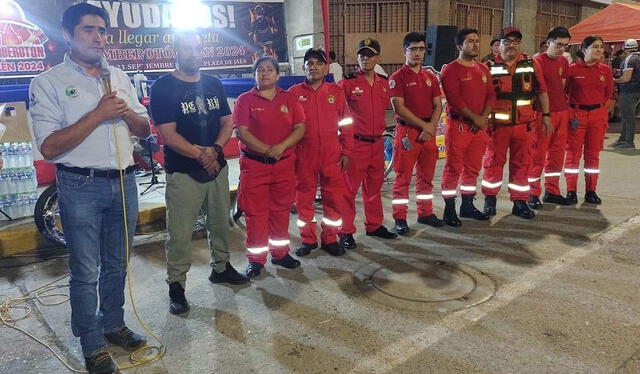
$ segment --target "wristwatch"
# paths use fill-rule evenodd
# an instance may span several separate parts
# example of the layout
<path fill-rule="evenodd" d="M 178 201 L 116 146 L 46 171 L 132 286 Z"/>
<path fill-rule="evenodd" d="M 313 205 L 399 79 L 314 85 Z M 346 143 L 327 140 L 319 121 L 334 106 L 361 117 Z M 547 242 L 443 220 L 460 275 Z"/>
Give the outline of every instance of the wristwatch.
<path fill-rule="evenodd" d="M 219 145 L 214 143 L 212 147 L 213 147 L 218 154 L 223 154 L 223 148 Z"/>

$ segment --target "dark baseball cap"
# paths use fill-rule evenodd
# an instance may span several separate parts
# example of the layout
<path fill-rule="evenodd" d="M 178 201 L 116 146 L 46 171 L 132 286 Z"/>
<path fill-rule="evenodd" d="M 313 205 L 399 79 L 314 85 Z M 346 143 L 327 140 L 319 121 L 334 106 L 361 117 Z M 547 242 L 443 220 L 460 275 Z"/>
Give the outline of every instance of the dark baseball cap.
<path fill-rule="evenodd" d="M 304 60 L 302 61 L 306 62 L 309 58 L 314 57 L 320 61 L 327 62 L 326 52 L 325 51 L 321 49 L 311 48 L 306 51 L 304 56 Z"/>
<path fill-rule="evenodd" d="M 366 38 L 368 39 L 361 40 L 358 45 L 358 48 L 357 53 L 364 49 L 368 49 L 375 53 L 376 55 L 380 54 L 380 49 L 381 51 L 380 45 L 378 41 L 374 39 Z"/>
<path fill-rule="evenodd" d="M 502 40 L 508 38 L 509 36 L 513 36 L 522 39 L 522 34 L 520 31 L 520 29 L 514 26 L 510 26 L 503 29 L 500 35 L 500 39 Z"/>

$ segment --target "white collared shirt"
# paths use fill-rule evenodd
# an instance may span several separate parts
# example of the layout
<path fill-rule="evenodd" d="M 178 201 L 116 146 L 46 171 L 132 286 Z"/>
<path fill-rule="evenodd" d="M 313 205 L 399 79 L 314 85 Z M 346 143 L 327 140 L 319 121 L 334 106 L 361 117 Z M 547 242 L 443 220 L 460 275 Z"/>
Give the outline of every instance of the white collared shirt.
<path fill-rule="evenodd" d="M 101 79 L 86 73 L 83 67 L 71 60 L 67 53 L 63 62 L 34 78 L 30 85 L 30 113 L 36 143 L 39 150 L 47 137 L 56 131 L 71 126 L 96 107 L 105 93 Z M 73 167 L 104 169 L 112 169 L 125 168 L 133 164 L 133 147 L 128 126 L 123 119 L 115 119 L 115 134 L 114 136 L 113 120 L 103 122 L 86 138 L 76 147 L 52 159 L 51 161 Z M 136 114 L 148 118 L 146 108 L 137 101 L 136 92 L 128 77 L 121 69 L 111 66 L 103 59 L 102 66 L 109 69 L 112 90 L 117 91 L 117 96 L 125 101 Z M 118 147 L 119 155 L 115 152 Z M 118 144 L 116 148 L 116 136 Z"/>

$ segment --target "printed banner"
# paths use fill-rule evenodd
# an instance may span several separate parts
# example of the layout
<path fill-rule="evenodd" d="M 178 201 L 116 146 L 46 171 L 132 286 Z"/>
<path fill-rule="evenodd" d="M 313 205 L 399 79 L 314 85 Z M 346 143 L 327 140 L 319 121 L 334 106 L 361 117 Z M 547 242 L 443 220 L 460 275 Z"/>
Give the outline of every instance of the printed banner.
<path fill-rule="evenodd" d="M 260 56 L 269 55 L 281 62 L 288 61 L 285 33 L 284 7 L 283 0 L 271 0 L 259 2 L 237 0 L 233 1 L 206 0 L 194 1 L 146 0 L 128 1 L 110 1 L 89 0 L 85 1 L 106 10 L 109 16 L 109 25 L 106 37 L 105 56 L 110 63 L 126 71 L 166 71 L 174 68 L 174 53 L 172 47 L 172 33 L 179 28 L 197 27 L 201 34 L 203 43 L 204 69 L 214 69 L 249 66 Z M 61 62 L 68 46 L 59 27 L 64 9 L 73 4 L 73 0 L 44 1 L 40 0 L 0 0 L 0 78 L 34 76 Z"/>

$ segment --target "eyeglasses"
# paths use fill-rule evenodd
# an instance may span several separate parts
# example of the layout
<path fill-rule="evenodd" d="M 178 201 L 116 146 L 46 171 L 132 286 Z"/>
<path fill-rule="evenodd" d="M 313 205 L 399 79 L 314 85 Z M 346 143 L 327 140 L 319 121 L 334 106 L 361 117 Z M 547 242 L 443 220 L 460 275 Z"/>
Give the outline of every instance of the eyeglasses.
<path fill-rule="evenodd" d="M 521 39 L 504 39 L 500 41 L 506 45 L 520 45 L 521 43 Z"/>
<path fill-rule="evenodd" d="M 561 43 L 554 41 L 550 40 L 548 41 L 554 44 L 559 48 L 567 48 L 571 45 L 568 43 Z"/>
<path fill-rule="evenodd" d="M 404 49 L 406 50 L 404 51 L 411 52 L 423 52 L 427 49 L 424 47 L 408 47 Z"/>

